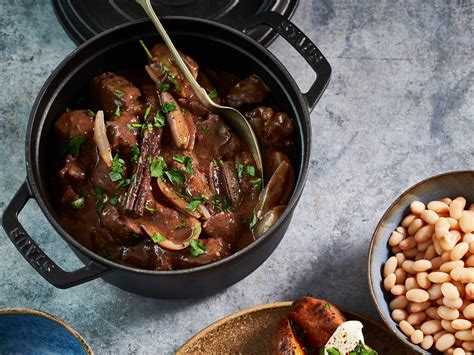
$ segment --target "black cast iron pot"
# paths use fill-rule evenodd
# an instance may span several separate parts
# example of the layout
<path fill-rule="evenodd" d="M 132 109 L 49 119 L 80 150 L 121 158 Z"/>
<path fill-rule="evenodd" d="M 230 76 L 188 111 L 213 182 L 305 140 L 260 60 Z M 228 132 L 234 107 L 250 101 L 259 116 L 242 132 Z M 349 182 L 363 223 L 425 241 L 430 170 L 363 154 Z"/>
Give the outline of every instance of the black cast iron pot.
<path fill-rule="evenodd" d="M 271 26 L 299 52 L 318 76 L 307 93 L 302 94 L 286 69 L 269 51 L 243 33 L 226 26 L 211 21 L 180 17 L 163 18 L 163 23 L 178 48 L 190 55 L 202 66 L 219 68 L 243 77 L 252 73 L 258 74 L 271 89 L 273 99 L 281 110 L 293 116 L 296 122 L 296 155 L 293 164 L 297 173 L 296 187 L 285 211 L 276 224 L 262 237 L 242 250 L 224 259 L 211 264 L 190 269 L 173 271 L 153 271 L 124 266 L 101 257 L 82 246 L 62 228 L 58 222 L 52 203 L 52 180 L 51 157 L 55 157 L 54 123 L 69 105 L 75 102 L 94 77 L 106 71 L 143 66 L 144 57 L 137 43 L 140 38 L 151 44 L 160 40 L 151 22 L 145 21 L 125 25 L 108 31 L 90 40 L 71 53 L 54 71 L 42 88 L 32 110 L 27 131 L 26 148 L 27 178 L 4 212 L 2 224 L 10 239 L 28 262 L 49 282 L 58 288 L 68 288 L 99 277 L 116 286 L 134 293 L 157 298 L 178 298 L 199 297 L 211 294 L 237 282 L 251 273 L 267 259 L 279 243 L 286 231 L 296 205 L 300 197 L 307 177 L 311 140 L 310 113 L 328 84 L 331 72 L 330 65 L 313 43 L 292 23 L 277 13 L 270 12 L 253 19 L 245 28 L 261 25 Z M 42 251 L 19 223 L 18 214 L 30 198 L 35 199 L 50 222 L 86 266 L 72 272 L 65 272 Z"/>

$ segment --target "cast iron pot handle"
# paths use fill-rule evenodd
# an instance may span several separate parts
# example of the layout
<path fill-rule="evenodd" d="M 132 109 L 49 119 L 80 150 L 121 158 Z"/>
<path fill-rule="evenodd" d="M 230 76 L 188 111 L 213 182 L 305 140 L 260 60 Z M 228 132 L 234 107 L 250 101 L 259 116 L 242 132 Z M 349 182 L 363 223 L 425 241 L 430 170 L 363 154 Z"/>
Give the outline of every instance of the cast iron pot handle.
<path fill-rule="evenodd" d="M 248 19 L 252 22 L 246 24 L 244 31 L 256 26 L 265 24 L 270 26 L 278 32 L 282 36 L 298 51 L 317 74 L 317 78 L 308 91 L 304 96 L 310 111 L 314 108 L 329 82 L 331 74 L 331 67 L 329 63 L 313 42 L 293 23 L 277 12 L 269 11 Z"/>
<path fill-rule="evenodd" d="M 49 258 L 27 233 L 18 220 L 18 215 L 25 205 L 28 200 L 33 197 L 28 187 L 26 182 L 24 182 L 11 201 L 3 213 L 2 222 L 3 227 L 10 239 L 18 250 L 37 272 L 53 285 L 59 288 L 68 288 L 94 279 L 98 277 L 109 269 L 94 262 L 91 262 L 87 265 L 77 270 L 71 272 L 67 272 L 63 270 Z"/>

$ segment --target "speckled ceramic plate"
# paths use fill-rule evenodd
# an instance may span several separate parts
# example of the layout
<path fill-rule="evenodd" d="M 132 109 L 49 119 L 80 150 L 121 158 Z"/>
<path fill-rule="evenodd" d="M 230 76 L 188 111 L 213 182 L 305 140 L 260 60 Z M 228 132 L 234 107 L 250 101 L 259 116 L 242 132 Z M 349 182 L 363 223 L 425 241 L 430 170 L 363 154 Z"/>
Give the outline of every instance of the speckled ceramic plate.
<path fill-rule="evenodd" d="M 292 302 L 280 302 L 253 307 L 230 315 L 212 324 L 191 338 L 177 351 L 177 355 L 206 353 L 231 354 L 267 354 L 271 353 L 271 341 L 278 322 L 288 310 Z M 392 354 L 396 355 L 413 354 L 399 339 L 379 324 L 347 310 L 342 310 L 347 319 L 358 320 L 363 323 L 366 342 L 380 354 L 388 355 Z"/>
<path fill-rule="evenodd" d="M 0 354 L 20 354 L 24 355 L 33 354 L 61 354 L 84 355 L 93 355 L 94 353 L 83 337 L 67 324 L 56 317 L 47 313 L 41 311 L 29 309 L 15 309 L 0 309 Z"/>

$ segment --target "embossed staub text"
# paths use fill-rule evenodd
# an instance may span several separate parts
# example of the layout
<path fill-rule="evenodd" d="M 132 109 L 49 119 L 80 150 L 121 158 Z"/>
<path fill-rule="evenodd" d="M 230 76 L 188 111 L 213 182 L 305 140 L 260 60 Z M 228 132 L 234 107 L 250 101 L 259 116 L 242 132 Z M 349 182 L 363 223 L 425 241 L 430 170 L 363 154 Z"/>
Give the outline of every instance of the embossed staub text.
<path fill-rule="evenodd" d="M 16 247 L 32 264 L 36 265 L 38 269 L 46 274 L 51 272 L 55 268 L 55 264 L 49 259 L 29 237 L 24 230 L 16 227 L 11 233 L 12 240 Z"/>

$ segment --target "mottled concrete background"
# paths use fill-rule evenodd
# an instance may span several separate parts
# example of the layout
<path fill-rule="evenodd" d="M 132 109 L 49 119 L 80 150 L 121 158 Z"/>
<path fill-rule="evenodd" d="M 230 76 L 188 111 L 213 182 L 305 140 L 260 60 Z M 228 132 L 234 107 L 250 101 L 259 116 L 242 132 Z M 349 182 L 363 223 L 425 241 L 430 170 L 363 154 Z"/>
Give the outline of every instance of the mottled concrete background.
<path fill-rule="evenodd" d="M 368 292 L 366 269 L 367 248 L 374 228 L 383 212 L 395 197 L 417 181 L 442 172 L 474 167 L 473 38 L 473 5 L 470 0 L 447 1 L 423 1 L 302 0 L 292 20 L 316 43 L 332 64 L 333 76 L 327 91 L 312 114 L 314 140 L 309 180 L 286 237 L 268 261 L 242 282 L 210 298 L 184 301 L 165 301 L 148 299 L 127 293 L 98 280 L 67 290 L 57 290 L 40 277 L 19 254 L 2 231 L 0 238 L 0 307 L 30 307 L 50 312 L 64 319 L 84 335 L 97 353 L 169 353 L 206 325 L 230 313 L 258 304 L 292 299 L 307 293 L 327 298 L 340 305 L 377 317 Z M 24 136 L 30 109 L 41 86 L 52 70 L 75 46 L 59 25 L 48 1 L 0 0 L 0 140 L 0 212 L 4 208 L 24 179 Z M 68 270 L 82 265 L 49 225 L 36 204 L 31 202 L 22 214 L 22 221 L 51 257 Z M 296 53 L 279 38 L 271 47 L 305 89 L 311 82 L 306 68 Z"/>

